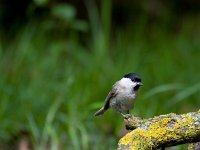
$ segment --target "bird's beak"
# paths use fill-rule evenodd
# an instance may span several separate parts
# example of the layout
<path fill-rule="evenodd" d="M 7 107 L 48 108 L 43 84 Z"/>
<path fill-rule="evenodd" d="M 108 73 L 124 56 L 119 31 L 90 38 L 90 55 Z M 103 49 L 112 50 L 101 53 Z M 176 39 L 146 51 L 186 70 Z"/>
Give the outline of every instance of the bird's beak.
<path fill-rule="evenodd" d="M 139 82 L 137 84 L 141 86 L 143 86 L 143 83 Z"/>

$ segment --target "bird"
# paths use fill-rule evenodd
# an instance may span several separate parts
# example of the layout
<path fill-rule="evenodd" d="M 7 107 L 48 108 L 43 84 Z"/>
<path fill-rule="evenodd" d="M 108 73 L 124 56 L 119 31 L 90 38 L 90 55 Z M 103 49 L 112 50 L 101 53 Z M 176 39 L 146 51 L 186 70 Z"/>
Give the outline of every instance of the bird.
<path fill-rule="evenodd" d="M 113 85 L 111 90 L 108 94 L 105 100 L 104 106 L 94 114 L 94 116 L 98 116 L 102 115 L 110 108 L 111 108 L 116 111 L 119 112 L 125 117 L 125 115 L 130 115 L 129 112 L 134 106 L 134 102 L 138 94 L 138 92 L 141 86 L 143 85 L 141 81 L 141 77 L 138 74 L 134 73 L 130 73 L 126 74 L 118 81 Z"/>

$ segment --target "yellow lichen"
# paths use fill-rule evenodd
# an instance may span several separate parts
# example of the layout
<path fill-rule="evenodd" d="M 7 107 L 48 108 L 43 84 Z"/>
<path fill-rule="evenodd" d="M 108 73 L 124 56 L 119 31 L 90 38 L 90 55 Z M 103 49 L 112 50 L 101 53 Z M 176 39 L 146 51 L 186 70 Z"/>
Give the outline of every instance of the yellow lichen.
<path fill-rule="evenodd" d="M 129 144 L 132 140 L 132 138 L 133 134 L 132 136 L 133 132 L 131 132 L 127 134 L 122 138 L 121 137 L 120 144 L 125 145 Z"/>
<path fill-rule="evenodd" d="M 175 115 L 176 114 L 165 115 L 159 116 L 152 119 L 147 120 L 142 126 L 129 133 L 123 137 L 120 141 L 119 145 L 128 145 L 129 148 L 134 150 L 139 149 L 151 149 L 156 144 L 161 143 L 165 143 L 166 141 L 170 141 L 171 139 L 175 140 L 176 139 L 181 139 L 183 135 L 189 137 L 190 137 L 195 134 L 195 132 L 198 130 L 194 130 L 195 126 L 195 120 L 198 124 L 198 116 L 196 120 L 195 119 L 195 118 L 193 114 L 189 113 L 188 114 L 184 114 L 178 117 L 174 117 Z M 200 130 L 200 124 L 197 129 Z M 197 112 L 200 113 L 200 110 Z"/>
<path fill-rule="evenodd" d="M 152 137 L 154 139 L 156 139 L 156 141 L 162 141 L 170 138 L 174 138 L 175 136 L 175 135 L 172 131 L 171 133 L 168 127 L 168 124 L 171 120 L 171 118 L 162 118 L 164 119 L 158 120 L 155 122 L 151 123 L 151 125 L 148 130 L 148 135 Z"/>
<path fill-rule="evenodd" d="M 148 143 L 151 142 L 151 138 L 148 134 L 146 130 L 139 128 L 127 134 L 121 139 L 119 143 L 120 145 L 124 145 L 129 146 L 130 149 L 134 149 L 135 150 L 136 148 L 141 149 L 141 148 L 143 149 L 147 149 L 144 147 L 148 145 L 146 145 L 147 141 Z"/>

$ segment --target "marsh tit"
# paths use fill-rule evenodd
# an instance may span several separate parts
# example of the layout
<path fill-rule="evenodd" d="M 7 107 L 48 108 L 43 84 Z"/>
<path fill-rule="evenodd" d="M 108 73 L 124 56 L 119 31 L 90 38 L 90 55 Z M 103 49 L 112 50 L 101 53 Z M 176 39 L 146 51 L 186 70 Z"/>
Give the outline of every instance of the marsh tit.
<path fill-rule="evenodd" d="M 131 73 L 124 75 L 122 79 L 116 82 L 112 87 L 112 89 L 107 96 L 105 102 L 104 106 L 98 111 L 95 114 L 95 116 L 98 116 L 103 114 L 110 108 L 114 109 L 114 110 L 119 112 L 124 116 L 126 115 L 124 114 L 129 114 L 129 110 L 133 108 L 135 99 L 136 99 L 140 86 L 142 85 L 140 76 L 134 73 Z"/>

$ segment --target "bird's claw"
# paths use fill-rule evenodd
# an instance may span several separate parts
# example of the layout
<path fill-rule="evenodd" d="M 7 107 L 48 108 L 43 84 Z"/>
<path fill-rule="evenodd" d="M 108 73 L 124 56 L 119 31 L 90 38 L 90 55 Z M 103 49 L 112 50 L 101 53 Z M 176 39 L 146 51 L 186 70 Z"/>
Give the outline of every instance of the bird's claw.
<path fill-rule="evenodd" d="M 123 119 L 128 119 L 132 117 L 132 115 L 130 114 L 123 114 L 121 115 L 125 118 Z"/>

